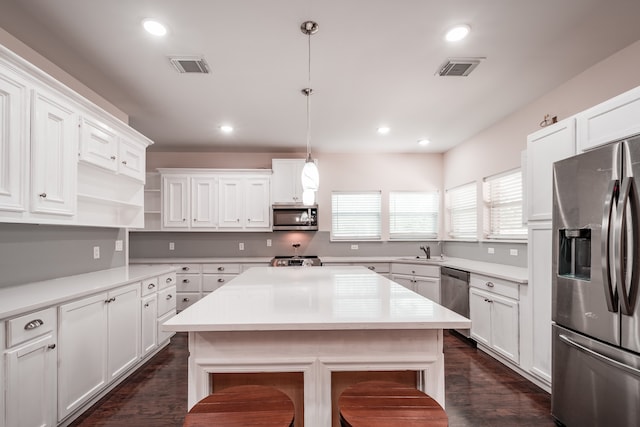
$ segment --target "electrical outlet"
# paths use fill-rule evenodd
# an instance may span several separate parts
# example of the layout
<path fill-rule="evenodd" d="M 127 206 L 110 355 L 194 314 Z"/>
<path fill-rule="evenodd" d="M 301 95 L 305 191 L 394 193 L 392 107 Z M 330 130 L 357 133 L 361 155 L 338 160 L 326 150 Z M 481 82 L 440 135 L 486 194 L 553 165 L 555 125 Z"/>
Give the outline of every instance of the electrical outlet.
<path fill-rule="evenodd" d="M 510 249 L 510 255 L 513 256 L 518 256 L 518 249 Z"/>
<path fill-rule="evenodd" d="M 121 240 L 116 240 L 115 243 L 115 251 L 123 251 L 123 241 Z"/>
<path fill-rule="evenodd" d="M 175 250 L 175 243 L 173 242 L 169 242 L 169 250 L 171 251 Z"/>
<path fill-rule="evenodd" d="M 242 251 L 243 251 L 245 247 L 244 248 L 244 244 L 245 243 L 241 242 L 239 244 L 239 250 Z"/>
<path fill-rule="evenodd" d="M 359 249 L 359 245 L 357 244 L 352 244 L 351 246 L 351 250 L 357 250 Z"/>
<path fill-rule="evenodd" d="M 266 245 L 267 247 L 271 247 L 272 245 L 272 239 L 267 239 L 266 241 Z"/>
<path fill-rule="evenodd" d="M 98 246 L 94 246 L 93 249 L 93 258 L 95 259 L 99 259 L 100 257 L 100 247 Z"/>
<path fill-rule="evenodd" d="M 492 247 L 490 247 L 487 249 L 488 253 L 489 254 L 493 254 L 495 253 L 495 249 Z"/>

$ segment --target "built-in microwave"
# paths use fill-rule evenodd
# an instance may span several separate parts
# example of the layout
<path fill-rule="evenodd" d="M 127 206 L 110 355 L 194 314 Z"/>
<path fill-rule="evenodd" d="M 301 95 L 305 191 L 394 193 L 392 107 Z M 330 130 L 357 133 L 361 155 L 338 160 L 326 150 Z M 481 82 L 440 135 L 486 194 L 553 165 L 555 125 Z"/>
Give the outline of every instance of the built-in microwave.
<path fill-rule="evenodd" d="M 272 209 L 273 231 L 286 230 L 318 230 L 318 209 L 317 205 L 306 206 L 299 204 L 273 204 Z"/>

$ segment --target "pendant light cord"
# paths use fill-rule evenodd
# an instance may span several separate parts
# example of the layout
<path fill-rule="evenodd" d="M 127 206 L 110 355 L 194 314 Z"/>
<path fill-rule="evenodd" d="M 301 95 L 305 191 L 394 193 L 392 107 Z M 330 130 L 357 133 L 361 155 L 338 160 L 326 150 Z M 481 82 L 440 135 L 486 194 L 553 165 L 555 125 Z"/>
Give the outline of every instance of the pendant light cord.
<path fill-rule="evenodd" d="M 311 106 L 310 97 L 312 93 L 311 84 L 311 32 L 308 35 L 308 87 L 306 91 L 307 101 L 307 161 L 311 161 L 311 153 L 310 149 L 311 135 Z"/>

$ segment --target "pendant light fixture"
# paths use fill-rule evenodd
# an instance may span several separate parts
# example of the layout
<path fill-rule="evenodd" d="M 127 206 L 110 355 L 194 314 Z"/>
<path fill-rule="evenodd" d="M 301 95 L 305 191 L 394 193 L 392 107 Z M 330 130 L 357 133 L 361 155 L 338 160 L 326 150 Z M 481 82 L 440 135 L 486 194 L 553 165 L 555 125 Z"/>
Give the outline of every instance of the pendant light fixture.
<path fill-rule="evenodd" d="M 319 185 L 319 174 L 317 166 L 311 157 L 311 102 L 310 98 L 313 91 L 311 87 L 311 35 L 315 34 L 318 30 L 318 24 L 313 21 L 305 21 L 300 28 L 303 34 L 307 35 L 308 39 L 308 87 L 301 90 L 302 94 L 306 96 L 307 114 L 307 125 L 306 146 L 307 154 L 305 164 L 302 170 L 301 178 L 303 191 L 303 203 L 306 205 L 312 205 L 315 201 L 315 193 L 318 189 Z"/>

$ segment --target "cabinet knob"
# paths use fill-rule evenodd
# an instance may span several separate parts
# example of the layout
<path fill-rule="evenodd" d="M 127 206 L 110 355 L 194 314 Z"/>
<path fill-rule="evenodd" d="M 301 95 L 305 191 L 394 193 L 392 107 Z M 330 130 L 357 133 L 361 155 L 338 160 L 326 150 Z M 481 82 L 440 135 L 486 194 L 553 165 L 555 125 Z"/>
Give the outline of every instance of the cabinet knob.
<path fill-rule="evenodd" d="M 368 269 L 371 270 L 375 270 L 375 266 L 369 266 Z"/>
<path fill-rule="evenodd" d="M 186 284 L 190 283 L 190 280 L 188 279 L 183 279 L 182 282 Z"/>
<path fill-rule="evenodd" d="M 44 198 L 48 197 L 47 196 L 46 192 L 42 192 L 44 193 L 40 193 L 39 196 L 39 197 Z"/>
<path fill-rule="evenodd" d="M 219 283 L 223 283 L 225 280 L 226 279 L 220 278 L 217 280 Z"/>
<path fill-rule="evenodd" d="M 174 280 L 170 277 L 169 277 L 166 279 L 166 283 L 170 283 Z"/>
<path fill-rule="evenodd" d="M 45 325 L 44 324 L 43 320 L 39 319 L 37 319 L 27 323 L 24 327 L 25 330 L 32 330 L 43 325 Z"/>
<path fill-rule="evenodd" d="M 148 289 L 153 289 L 155 286 L 155 284 L 151 283 L 148 285 Z"/>
<path fill-rule="evenodd" d="M 219 271 L 224 271 L 225 269 L 225 268 L 221 266 L 216 269 Z"/>
<path fill-rule="evenodd" d="M 189 267 L 185 267 L 187 266 L 183 267 L 182 268 L 183 271 L 188 271 L 189 269 Z"/>
<path fill-rule="evenodd" d="M 240 221 L 238 217 L 237 222 L 239 222 Z"/>
<path fill-rule="evenodd" d="M 413 275 L 414 274 L 417 272 L 414 270 L 411 271 Z"/>
<path fill-rule="evenodd" d="M 188 302 L 191 300 L 187 297 L 184 297 L 182 301 L 184 302 Z"/>
<path fill-rule="evenodd" d="M 173 298 L 174 297 L 170 294 L 168 294 L 166 298 L 166 300 L 169 300 Z"/>
<path fill-rule="evenodd" d="M 47 348 L 50 350 L 52 350 L 56 348 L 56 344 L 50 344 Z"/>
<path fill-rule="evenodd" d="M 112 160 L 116 160 L 116 156 L 115 155 L 111 155 L 113 156 L 110 156 L 111 161 Z"/>
<path fill-rule="evenodd" d="M 194 217 L 193 222 L 197 222 L 197 219 L 195 218 Z"/>
<path fill-rule="evenodd" d="M 182 218 L 184 219 L 181 221 L 186 222 L 186 218 Z"/>
<path fill-rule="evenodd" d="M 125 160 L 124 159 L 121 163 L 124 165 L 127 165 L 127 161 Z"/>
<path fill-rule="evenodd" d="M 494 284 L 491 282 L 486 282 L 486 286 L 492 288 L 494 287 Z"/>
<path fill-rule="evenodd" d="M 149 303 L 145 303 L 144 307 L 147 308 L 149 307 Z"/>

